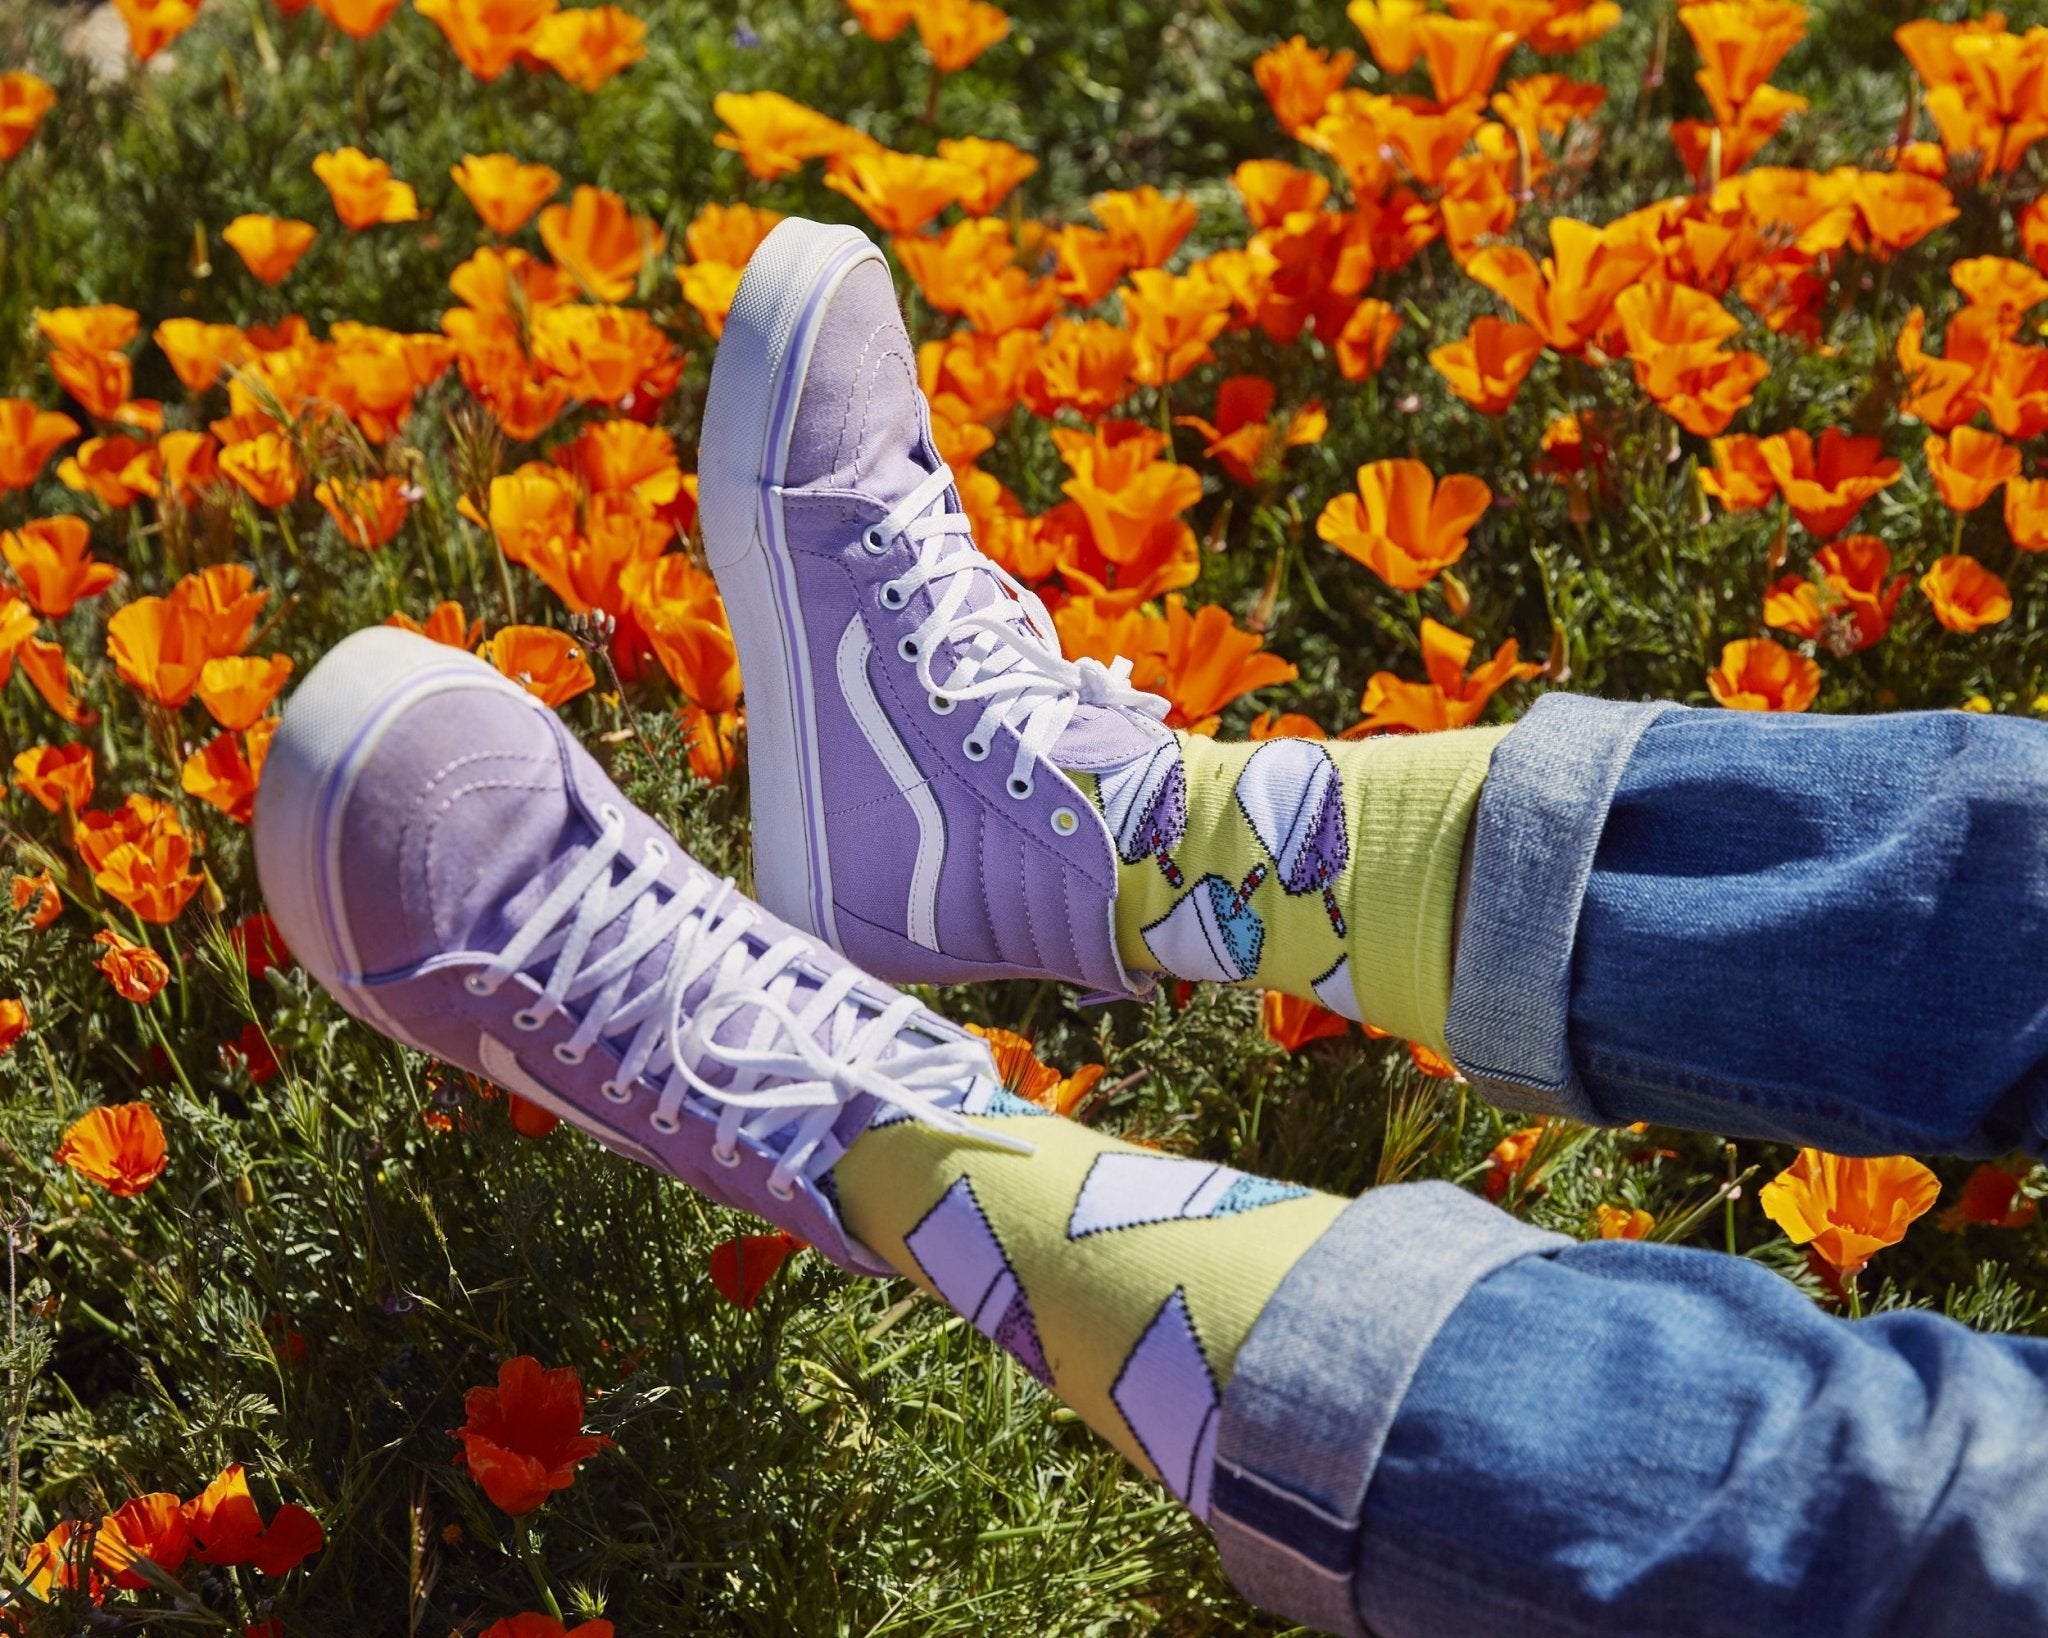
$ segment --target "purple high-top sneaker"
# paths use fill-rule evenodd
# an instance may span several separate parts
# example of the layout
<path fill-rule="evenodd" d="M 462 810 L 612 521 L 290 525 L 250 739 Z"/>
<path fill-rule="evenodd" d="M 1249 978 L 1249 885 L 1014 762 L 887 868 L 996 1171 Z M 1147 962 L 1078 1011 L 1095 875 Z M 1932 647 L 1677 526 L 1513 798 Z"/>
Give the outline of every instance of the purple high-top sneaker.
<path fill-rule="evenodd" d="M 296 956 L 345 1008 L 383 1033 L 528 1097 L 627 1155 L 685 1180 L 712 1198 L 765 1216 L 855 1271 L 884 1274 L 889 1268 L 845 1233 L 831 1192 L 829 1168 L 869 1123 L 909 1116 L 990 1142 L 958 1116 L 1007 1107 L 985 1045 L 778 921 L 696 864 L 659 826 L 629 803 L 548 709 L 479 659 L 404 631 L 378 627 L 352 635 L 321 660 L 289 700 L 267 764 L 253 823 L 258 870 L 269 908 Z"/>
<path fill-rule="evenodd" d="M 769 908 L 893 981 L 956 981 L 1018 975 L 1062 977 L 1110 994 L 1146 987 L 1120 964 L 1114 929 L 1116 854 L 1102 815 L 1069 775 L 1123 768 L 1167 740 L 1164 702 L 1129 686 L 1128 666 L 1066 661 L 1040 601 L 976 549 L 951 474 L 935 450 L 911 346 L 880 250 L 859 231 L 790 218 L 775 228 L 746 267 L 714 364 L 699 460 L 703 539 L 734 631 L 746 690 L 757 888 Z"/>

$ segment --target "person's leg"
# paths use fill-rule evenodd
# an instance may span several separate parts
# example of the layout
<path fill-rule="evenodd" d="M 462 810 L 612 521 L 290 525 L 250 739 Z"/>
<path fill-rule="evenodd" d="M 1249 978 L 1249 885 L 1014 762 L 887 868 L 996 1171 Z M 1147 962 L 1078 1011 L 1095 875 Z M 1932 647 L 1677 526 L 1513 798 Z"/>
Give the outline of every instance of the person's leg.
<path fill-rule="evenodd" d="M 1639 1120 L 1820 1146 L 1842 1153 L 2040 1151 L 2048 1130 L 2048 724 L 1954 712 L 1855 718 L 1792 718 L 1552 697 L 1543 700 L 1498 748 L 1479 804 L 1448 1027 L 1452 1056 L 1480 1088 L 1509 1106 L 1610 1124 Z"/>

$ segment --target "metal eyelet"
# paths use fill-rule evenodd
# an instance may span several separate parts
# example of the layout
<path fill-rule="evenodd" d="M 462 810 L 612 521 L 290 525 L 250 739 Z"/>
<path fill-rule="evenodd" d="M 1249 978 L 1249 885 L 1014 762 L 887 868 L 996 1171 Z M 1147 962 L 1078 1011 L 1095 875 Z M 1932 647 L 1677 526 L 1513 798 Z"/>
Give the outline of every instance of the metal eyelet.
<path fill-rule="evenodd" d="M 622 1105 L 630 1102 L 633 1094 L 630 1085 L 624 1085 L 613 1079 L 602 1081 L 600 1089 L 607 1100 L 613 1103 Z"/>
<path fill-rule="evenodd" d="M 951 714 L 957 702 L 945 694 L 934 692 L 927 698 L 932 714 L 943 716 Z"/>
<path fill-rule="evenodd" d="M 908 662 L 915 662 L 919 657 L 922 649 L 915 636 L 906 636 L 899 642 L 898 649 L 899 657 Z"/>
<path fill-rule="evenodd" d="M 469 994 L 481 997 L 487 997 L 493 993 L 493 986 L 481 975 L 472 973 L 464 977 L 464 986 Z"/>
<path fill-rule="evenodd" d="M 889 548 L 888 543 L 883 540 L 876 526 L 870 526 L 862 531 L 861 546 L 871 555 L 882 556 Z"/>
<path fill-rule="evenodd" d="M 673 1135 L 681 1130 L 681 1117 L 656 1110 L 650 1117 L 650 1124 L 658 1131 L 666 1135 Z"/>
<path fill-rule="evenodd" d="M 616 821 L 623 822 L 624 815 L 615 805 L 607 803 L 601 805 L 599 810 L 600 818 L 608 822 Z"/>
<path fill-rule="evenodd" d="M 514 1026 L 523 1032 L 533 1032 L 541 1028 L 545 1020 L 541 1015 L 529 1009 L 522 1008 L 513 1015 Z"/>
<path fill-rule="evenodd" d="M 737 1147 L 725 1148 L 714 1146 L 710 1151 L 713 1159 L 721 1166 L 728 1169 L 737 1168 L 741 1163 L 742 1157 Z"/>
<path fill-rule="evenodd" d="M 977 740 L 970 735 L 963 743 L 962 750 L 969 760 L 978 763 L 986 760 L 990 753 L 989 743 Z"/>
<path fill-rule="evenodd" d="M 1007 782 L 1007 791 L 1012 798 L 1018 800 L 1028 799 L 1033 794 L 1034 784 L 1031 779 L 1013 775 Z"/>
<path fill-rule="evenodd" d="M 1063 806 L 1054 809 L 1050 816 L 1050 824 L 1055 833 L 1063 837 L 1074 835 L 1079 827 L 1079 820 L 1073 809 Z"/>
<path fill-rule="evenodd" d="M 787 1202 L 793 1200 L 796 1192 L 794 1187 L 777 1188 L 771 1180 L 767 1185 L 768 1192 L 777 1200 Z"/>
<path fill-rule="evenodd" d="M 896 580 L 884 583 L 880 591 L 880 601 L 884 607 L 893 611 L 902 609 L 907 603 L 907 595 Z"/>
<path fill-rule="evenodd" d="M 557 1061 L 566 1065 L 581 1065 L 588 1055 L 588 1048 L 576 1048 L 565 1042 L 556 1042 L 552 1049 L 553 1055 Z"/>

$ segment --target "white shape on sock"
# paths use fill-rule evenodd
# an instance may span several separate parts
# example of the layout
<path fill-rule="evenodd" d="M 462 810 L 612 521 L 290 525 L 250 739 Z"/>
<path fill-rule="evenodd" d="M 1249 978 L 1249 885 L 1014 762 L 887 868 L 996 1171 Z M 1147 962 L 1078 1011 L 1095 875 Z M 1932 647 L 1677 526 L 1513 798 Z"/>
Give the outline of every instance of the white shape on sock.
<path fill-rule="evenodd" d="M 993 1231 L 974 1196 L 967 1179 L 961 1177 L 905 1238 L 905 1245 L 943 1300 L 985 1334 L 992 1335 L 1018 1291 L 1018 1282 Z"/>
<path fill-rule="evenodd" d="M 1110 1396 L 1169 1490 L 1203 1520 L 1209 1512 L 1215 1446 L 1220 1418 L 1220 1394 L 1194 1328 L 1183 1290 L 1177 1288 L 1162 1306 L 1122 1366 Z"/>
<path fill-rule="evenodd" d="M 1332 968 L 1313 982 L 1314 993 L 1321 1004 L 1329 1010 L 1351 1021 L 1363 1023 L 1362 1009 L 1358 1002 L 1349 967 L 1349 959 L 1347 955 L 1340 958 Z"/>
<path fill-rule="evenodd" d="M 1169 737 L 1144 755 L 1098 778 L 1097 795 L 1120 857 L 1126 864 L 1140 861 L 1154 850 L 1149 821 L 1165 786 L 1181 772 L 1182 761 L 1178 741 Z M 1176 845 L 1185 833 L 1185 805 L 1183 797 L 1178 833 L 1165 837 L 1166 846 Z"/>
<path fill-rule="evenodd" d="M 1340 774 L 1328 752 L 1311 740 L 1278 737 L 1261 744 L 1244 765 L 1234 791 L 1249 823 L 1276 864 L 1283 884 L 1295 884 L 1303 879 L 1301 852 L 1316 840 L 1324 807 L 1335 796 Z M 1345 861 L 1341 858 L 1309 861 L 1321 870 L 1309 872 L 1323 880 L 1333 880 Z"/>
<path fill-rule="evenodd" d="M 1071 1240 L 1111 1230 L 1175 1220 L 1206 1217 L 1242 1174 L 1228 1167 L 1167 1156 L 1108 1152 L 1098 1157 L 1090 1167 L 1070 1218 L 1066 1233 Z"/>
<path fill-rule="evenodd" d="M 1234 900 L 1229 884 L 1214 874 L 1201 877 L 1164 917 L 1142 930 L 1145 946 L 1169 973 L 1185 979 L 1232 983 L 1244 981 L 1256 971 L 1263 940 L 1263 924 L 1246 902 L 1239 901 L 1226 919 L 1219 901 Z"/>

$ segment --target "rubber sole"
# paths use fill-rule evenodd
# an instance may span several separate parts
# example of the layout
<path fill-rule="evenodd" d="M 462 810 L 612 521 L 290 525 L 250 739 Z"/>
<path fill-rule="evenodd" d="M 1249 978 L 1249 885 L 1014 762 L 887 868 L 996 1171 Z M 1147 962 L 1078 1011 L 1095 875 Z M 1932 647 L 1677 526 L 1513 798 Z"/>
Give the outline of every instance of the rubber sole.
<path fill-rule="evenodd" d="M 714 360 L 699 451 L 699 508 L 705 547 L 734 635 L 746 698 L 756 898 L 786 922 L 839 948 L 827 849 L 809 642 L 778 502 L 799 401 L 820 322 L 846 275 L 867 260 L 884 261 L 878 246 L 857 230 L 790 218 L 777 225 L 747 263 Z"/>

